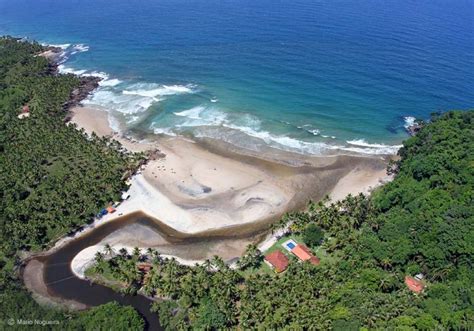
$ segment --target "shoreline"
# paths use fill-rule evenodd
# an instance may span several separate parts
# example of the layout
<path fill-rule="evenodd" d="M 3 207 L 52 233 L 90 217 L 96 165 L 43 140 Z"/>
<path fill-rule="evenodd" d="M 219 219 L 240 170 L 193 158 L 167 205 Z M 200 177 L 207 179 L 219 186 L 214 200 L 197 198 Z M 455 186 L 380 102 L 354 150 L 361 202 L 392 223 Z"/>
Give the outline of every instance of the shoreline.
<path fill-rule="evenodd" d="M 85 304 L 76 301 L 63 298 L 52 294 L 48 289 L 48 285 L 44 281 L 44 263 L 38 259 L 34 258 L 27 261 L 22 269 L 21 274 L 24 284 L 31 294 L 34 300 L 39 304 L 53 307 L 61 309 L 63 307 L 69 310 L 75 311 L 76 310 L 83 310 L 89 308 Z"/>
<path fill-rule="evenodd" d="M 367 193 L 391 179 L 386 173 L 385 166 L 386 160 L 379 157 L 353 156 L 341 155 L 342 156 L 300 157 L 296 160 L 284 159 L 278 160 L 260 159 L 252 155 L 223 151 L 222 146 L 215 145 L 211 148 L 204 150 L 200 144 L 183 138 L 160 138 L 155 141 L 135 142 L 110 129 L 107 111 L 96 108 L 78 106 L 71 110 L 72 115 L 71 122 L 79 128 L 83 128 L 88 135 L 94 132 L 99 136 L 106 136 L 118 140 L 128 151 L 141 152 L 158 148 L 165 156 L 157 160 L 152 160 L 142 167 L 140 172 L 130 179 L 129 199 L 121 203 L 114 214 L 110 214 L 94 222 L 91 228 L 106 222 L 112 222 L 120 217 L 135 213 L 143 213 L 161 222 L 182 235 L 191 237 L 201 234 L 227 229 L 237 226 L 242 227 L 260 222 L 267 224 L 280 217 L 286 212 L 304 208 L 310 199 L 319 200 L 327 194 L 333 199 L 338 200 L 343 198 L 348 194 Z M 274 206 L 276 211 L 269 208 L 248 208 L 254 217 L 230 217 L 230 212 L 226 215 L 218 205 L 236 195 L 235 191 L 241 194 L 257 194 L 261 196 L 270 191 L 281 189 L 286 185 L 293 189 L 289 195 L 281 194 L 280 199 Z M 257 173 L 273 184 L 260 190 L 246 192 L 250 186 L 255 188 L 255 184 L 249 185 L 236 182 L 230 183 L 216 183 L 209 175 L 209 168 L 216 164 L 220 168 L 224 167 L 224 172 L 231 170 L 242 173 L 247 177 Z M 95 245 L 79 253 L 71 263 L 72 271 L 80 278 L 84 278 L 84 271 L 92 262 L 97 251 L 101 251 L 103 245 Z M 184 193 L 178 188 L 188 176 L 193 178 L 192 181 L 203 180 L 212 187 L 209 192 L 200 191 L 196 194 Z M 267 235 L 257 244 L 262 251 L 269 247 L 277 240 L 278 233 Z M 200 263 L 204 260 L 194 260 L 168 255 L 185 264 Z M 210 204 L 210 200 L 218 200 L 216 204 L 202 212 L 204 203 Z M 123 238 L 121 243 L 115 243 L 115 247 L 131 248 Z M 322 190 L 312 190 L 307 188 L 318 181 Z M 258 199 L 260 203 L 276 196 L 271 195 Z M 186 168 L 186 162 L 192 163 L 194 167 Z M 271 176 L 260 168 L 270 169 Z M 227 177 L 218 173 L 217 178 Z M 240 208 L 245 208 L 247 204 L 240 204 Z M 203 162 L 205 166 L 194 166 Z M 312 177 L 319 171 L 319 176 Z M 285 180 L 278 181 L 279 176 Z M 219 222 L 211 221 L 219 218 Z M 292 156 L 289 152 L 285 157 Z M 216 166 L 212 171 L 218 171 Z M 196 207 L 200 211 L 195 213 Z M 304 185 L 309 180 L 310 184 Z"/>
<path fill-rule="evenodd" d="M 84 94 L 77 90 L 75 99 L 66 105 L 68 126 L 72 124 L 89 135 L 94 133 L 100 137 L 108 137 L 118 141 L 128 152 L 155 152 L 155 157 L 149 159 L 129 181 L 129 199 L 120 203 L 115 212 L 93 222 L 71 236 L 60 238 L 49 250 L 26 257 L 22 276 L 28 289 L 42 300 L 65 305 L 73 309 L 85 309 L 80 303 L 66 301 L 49 293 L 42 277 L 44 269 L 41 259 L 57 251 L 69 243 L 90 233 L 97 227 L 135 213 L 145 214 L 180 234 L 184 239 L 196 236 L 209 236 L 220 231 L 240 229 L 245 235 L 245 229 L 259 224 L 267 225 L 287 212 L 304 208 L 309 200 L 319 200 L 328 194 L 337 200 L 348 194 L 366 193 L 390 179 L 384 171 L 391 156 L 344 155 L 308 156 L 276 150 L 258 155 L 221 142 L 205 140 L 195 141 L 181 137 L 155 137 L 141 141 L 137 141 L 117 132 L 111 128 L 108 111 L 95 107 L 84 107 L 76 100 L 85 98 Z M 84 277 L 83 270 L 94 258 L 95 252 L 101 249 L 101 245 L 94 245 L 80 252 L 70 263 L 71 270 L 79 278 Z M 262 250 L 273 242 L 277 234 L 269 234 L 259 241 L 259 246 Z M 193 264 L 201 261 L 166 254 L 162 256 L 176 258 L 180 263 Z M 125 239 L 114 244 L 114 247 L 130 247 Z M 82 91 L 90 94 L 92 85 L 84 85 Z M 98 84 L 98 78 L 90 77 L 86 80 L 92 84 Z M 238 247 L 240 256 L 246 247 Z M 240 232 L 232 233 L 237 236 Z"/>
<path fill-rule="evenodd" d="M 202 232 L 216 230 L 231 226 L 254 223 L 269 218 L 277 218 L 289 211 L 304 208 L 309 200 L 319 200 L 327 194 L 336 199 L 340 199 L 348 194 L 367 193 L 375 187 L 390 180 L 385 171 L 388 158 L 344 155 L 332 156 L 296 157 L 290 153 L 280 153 L 277 160 L 258 158 L 250 154 L 244 154 L 216 144 L 212 149 L 199 143 L 179 137 L 150 139 L 138 142 L 128 139 L 110 128 L 107 112 L 97 108 L 77 106 L 71 109 L 71 121 L 89 135 L 93 132 L 99 136 L 107 136 L 118 141 L 128 150 L 132 152 L 159 151 L 163 157 L 148 161 L 131 179 L 128 193 L 131 197 L 119 205 L 115 213 L 107 215 L 101 220 L 108 221 L 115 218 L 120 214 L 126 215 L 135 212 L 141 211 L 182 233 L 193 235 Z"/>

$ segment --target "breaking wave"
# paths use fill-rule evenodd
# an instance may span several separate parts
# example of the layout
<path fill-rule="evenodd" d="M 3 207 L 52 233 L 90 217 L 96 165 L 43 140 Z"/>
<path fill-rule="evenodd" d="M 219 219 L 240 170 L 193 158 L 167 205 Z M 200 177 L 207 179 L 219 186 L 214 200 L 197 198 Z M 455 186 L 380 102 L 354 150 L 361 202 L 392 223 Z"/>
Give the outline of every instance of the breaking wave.
<path fill-rule="evenodd" d="M 119 112 L 126 115 L 137 114 L 145 112 L 155 103 L 163 100 L 169 96 L 186 93 L 193 93 L 193 87 L 177 85 L 170 86 L 151 83 L 141 83 L 131 84 L 128 82 L 123 82 L 117 79 L 105 79 L 98 85 L 102 86 L 86 100 L 84 102 L 88 104 L 98 105 L 107 109 Z M 129 118 L 131 123 L 137 119 Z M 123 89 L 122 85 L 126 87 Z"/>
<path fill-rule="evenodd" d="M 45 46 L 49 46 L 62 49 L 63 50 L 65 50 L 71 46 L 71 44 L 44 44 L 44 43 L 41 45 Z"/>
<path fill-rule="evenodd" d="M 383 148 L 396 147 L 400 148 L 402 146 L 391 146 L 383 144 L 369 143 L 367 142 L 363 139 L 358 139 L 354 140 L 350 140 L 346 142 L 350 145 L 363 147 L 374 148 Z"/>
<path fill-rule="evenodd" d="M 151 107 L 154 103 L 162 100 L 167 96 L 179 94 L 193 93 L 196 87 L 193 85 L 163 85 L 151 83 L 135 83 L 123 81 L 117 78 L 113 78 L 107 73 L 99 71 L 93 71 L 82 69 L 76 69 L 70 66 L 66 65 L 67 60 L 75 54 L 85 52 L 89 50 L 89 46 L 82 44 L 61 44 L 59 45 L 48 45 L 51 46 L 61 48 L 62 52 L 59 54 L 58 67 L 59 72 L 65 74 L 73 74 L 79 76 L 89 76 L 100 77 L 99 88 L 87 99 L 82 102 L 86 104 L 96 105 L 128 115 L 142 113 Z M 129 122 L 137 122 L 137 116 L 127 118 Z"/>
<path fill-rule="evenodd" d="M 164 116 L 173 117 L 168 121 L 151 123 L 150 128 L 154 133 L 175 136 L 185 131 L 192 130 L 193 136 L 224 140 L 230 143 L 244 147 L 266 145 L 283 150 L 306 154 L 321 154 L 335 152 L 346 152 L 364 154 L 394 154 L 402 146 L 393 146 L 368 142 L 362 139 L 349 140 L 342 144 L 338 144 L 335 136 L 322 134 L 320 130 L 308 124 L 297 126 L 287 122 L 282 122 L 289 126 L 288 130 L 301 130 L 297 138 L 287 134 L 277 134 L 266 128 L 260 119 L 253 115 L 225 111 L 216 107 L 217 97 L 213 96 L 203 104 L 179 111 L 175 111 Z M 60 45 L 51 45 L 62 49 L 58 68 L 61 73 L 68 73 L 83 76 L 93 76 L 100 77 L 99 88 L 87 99 L 82 103 L 100 106 L 108 110 L 120 113 L 128 124 L 136 123 L 147 110 L 154 104 L 173 96 L 192 94 L 199 92 L 196 85 L 189 84 L 183 85 L 170 85 L 151 83 L 123 81 L 104 72 L 75 69 L 64 64 L 74 54 L 89 51 L 89 46 L 82 44 L 62 44 Z M 116 118 L 111 123 L 115 130 L 121 126 Z M 406 126 L 412 124 L 415 118 L 405 117 Z"/>
<path fill-rule="evenodd" d="M 396 153 L 400 146 L 393 146 L 381 144 L 372 144 L 368 143 L 364 140 L 355 140 L 346 142 L 349 145 L 339 145 L 334 143 L 335 136 L 321 136 L 319 130 L 300 126 L 299 129 L 303 129 L 312 135 L 332 139 L 332 141 L 307 141 L 285 135 L 278 135 L 262 128 L 262 122 L 255 116 L 248 114 L 237 114 L 223 111 L 213 106 L 201 105 L 178 112 L 172 113 L 182 120 L 172 128 L 154 128 L 154 132 L 174 135 L 179 134 L 181 130 L 185 130 L 190 128 L 194 129 L 193 134 L 199 138 L 204 138 L 219 139 L 244 147 L 248 147 L 248 145 L 242 146 L 245 140 L 249 138 L 259 141 L 269 146 L 283 150 L 307 154 L 320 154 L 340 151 L 363 154 L 383 155 Z"/>
<path fill-rule="evenodd" d="M 129 87 L 128 89 L 121 92 L 126 95 L 136 95 L 146 97 L 152 97 L 172 95 L 178 94 L 189 93 L 193 93 L 193 85 L 185 85 L 187 86 L 179 85 L 162 85 L 142 83 L 139 83 Z"/>
<path fill-rule="evenodd" d="M 408 129 L 415 124 L 416 118 L 411 116 L 408 116 L 404 117 L 404 125 L 405 129 Z"/>

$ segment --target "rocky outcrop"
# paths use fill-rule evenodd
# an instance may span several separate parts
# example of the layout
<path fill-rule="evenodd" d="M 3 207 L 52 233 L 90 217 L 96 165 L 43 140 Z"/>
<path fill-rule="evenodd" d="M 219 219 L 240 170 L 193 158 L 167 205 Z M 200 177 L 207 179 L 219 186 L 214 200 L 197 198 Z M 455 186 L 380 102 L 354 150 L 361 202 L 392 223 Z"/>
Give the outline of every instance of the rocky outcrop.
<path fill-rule="evenodd" d="M 99 85 L 99 82 L 103 79 L 99 77 L 89 76 L 77 76 L 80 80 L 80 85 L 71 92 L 70 98 L 67 102 L 63 104 L 63 109 L 67 111 L 78 104 L 89 96 Z M 59 74 L 59 66 L 64 59 L 64 50 L 59 47 L 48 46 L 39 56 L 44 56 L 49 62 L 49 74 L 55 75 Z M 65 120 L 69 121 L 71 116 L 68 114 Z"/>
<path fill-rule="evenodd" d="M 416 135 L 421 129 L 423 125 L 421 124 L 423 123 L 416 122 L 411 125 L 407 127 L 406 128 L 407 132 L 412 136 Z"/>
<path fill-rule="evenodd" d="M 79 87 L 75 88 L 71 93 L 70 99 L 63 105 L 66 110 L 78 105 L 80 102 L 88 97 L 90 93 L 94 91 L 99 85 L 99 82 L 103 79 L 99 77 L 89 76 L 79 76 L 80 82 Z"/>

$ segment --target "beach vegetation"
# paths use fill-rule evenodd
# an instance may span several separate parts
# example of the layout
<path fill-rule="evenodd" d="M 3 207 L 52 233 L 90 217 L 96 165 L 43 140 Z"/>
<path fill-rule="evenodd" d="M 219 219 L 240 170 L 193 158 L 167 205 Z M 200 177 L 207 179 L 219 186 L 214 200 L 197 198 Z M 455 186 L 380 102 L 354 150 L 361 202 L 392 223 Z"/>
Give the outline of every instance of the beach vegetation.
<path fill-rule="evenodd" d="M 324 234 L 321 228 L 315 224 L 314 223 L 310 223 L 310 224 L 306 226 L 303 232 L 303 239 L 304 243 L 305 243 L 312 248 L 314 248 L 320 245 L 324 237 Z"/>
<path fill-rule="evenodd" d="M 93 325 L 87 321 L 97 322 L 96 330 L 101 328 L 101 320 L 105 323 L 102 329 L 121 328 L 119 323 L 132 328 L 144 325 L 136 322 L 142 318 L 128 309 L 115 305 L 110 305 L 78 315 L 49 310 L 38 306 L 23 288 L 19 280 L 20 257 L 45 248 L 61 237 L 71 233 L 91 222 L 96 214 L 110 202 L 119 200 L 121 191 L 126 189 L 125 180 L 134 170 L 142 159 L 138 156 L 124 152 L 119 143 L 106 138 L 100 138 L 95 135 L 89 137 L 74 125 L 66 124 L 71 97 L 78 94 L 83 87 L 84 80 L 74 75 L 57 74 L 57 66 L 38 54 L 48 49 L 40 44 L 2 36 L 0 42 L 0 282 L 0 319 L 5 322 L 10 318 L 40 317 L 60 320 L 59 329 L 70 329 L 63 324 L 77 319 L 77 325 Z M 17 116 L 28 107 L 30 116 L 21 119 Z M 127 317 L 134 317 L 125 323 Z"/>

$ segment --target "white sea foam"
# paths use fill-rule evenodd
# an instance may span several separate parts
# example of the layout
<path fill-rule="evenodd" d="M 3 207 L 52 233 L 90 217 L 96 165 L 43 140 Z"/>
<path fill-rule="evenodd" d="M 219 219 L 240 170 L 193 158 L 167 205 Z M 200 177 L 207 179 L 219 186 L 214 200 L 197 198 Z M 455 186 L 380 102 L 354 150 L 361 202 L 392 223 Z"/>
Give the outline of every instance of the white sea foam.
<path fill-rule="evenodd" d="M 156 134 L 164 134 L 170 136 L 175 136 L 177 135 L 173 132 L 172 132 L 171 128 L 154 128 L 153 131 Z"/>
<path fill-rule="evenodd" d="M 117 79 L 108 79 L 107 75 L 104 80 L 100 83 L 101 88 L 92 95 L 88 102 L 92 104 L 96 104 L 126 114 L 137 114 L 145 111 L 150 108 L 153 104 L 162 100 L 167 96 L 184 93 L 192 93 L 191 86 L 182 86 L 176 85 L 170 86 L 146 83 L 139 83 L 128 86 L 125 90 L 114 87 L 120 84 L 125 83 Z M 128 119 L 133 121 L 133 118 Z"/>
<path fill-rule="evenodd" d="M 389 145 L 373 143 L 369 143 L 362 139 L 358 139 L 352 140 L 347 141 L 348 145 L 357 146 L 356 148 L 346 147 L 345 150 L 352 150 L 356 151 L 363 150 L 369 154 L 395 154 L 402 145 Z"/>
<path fill-rule="evenodd" d="M 196 131 L 198 137 L 204 137 L 221 139 L 225 139 L 231 143 L 233 138 L 235 144 L 242 144 L 241 137 L 230 134 L 224 137 L 222 131 L 220 134 L 218 126 L 240 132 L 248 136 L 259 140 L 268 145 L 279 149 L 307 154 L 320 154 L 335 151 L 340 151 L 367 154 L 392 154 L 396 152 L 400 146 L 393 146 L 381 144 L 372 144 L 360 139 L 347 142 L 348 146 L 316 142 L 305 141 L 285 135 L 276 135 L 268 131 L 261 129 L 261 121 L 255 116 L 248 114 L 242 114 L 232 119 L 232 115 L 213 107 L 207 107 L 202 105 L 189 109 L 174 113 L 176 116 L 185 118 L 184 122 L 175 126 L 176 128 L 193 127 L 206 127 L 213 126 L 218 130 L 200 130 Z M 319 135 L 319 131 L 315 129 L 307 129 L 308 125 L 303 128 L 314 135 Z M 334 139 L 334 136 L 326 136 Z M 163 127 L 159 130 L 166 130 Z"/>
<path fill-rule="evenodd" d="M 58 63 L 61 64 L 65 63 L 69 58 L 72 55 L 79 53 L 85 52 L 89 50 L 89 46 L 88 46 L 84 44 L 73 44 L 73 45 L 68 43 L 62 44 L 52 44 L 42 43 L 43 46 L 48 46 L 60 48 L 62 51 L 59 55 Z"/>
<path fill-rule="evenodd" d="M 71 55 L 75 54 L 89 51 L 89 46 L 84 44 L 74 44 L 76 45 L 72 45 L 70 52 Z M 68 48 L 69 50 L 69 47 Z"/>
<path fill-rule="evenodd" d="M 415 124 L 416 118 L 411 116 L 407 116 L 405 117 L 404 118 L 404 123 L 405 121 L 404 127 L 407 129 Z"/>
<path fill-rule="evenodd" d="M 227 113 L 217 108 L 213 107 L 200 105 L 183 111 L 172 113 L 175 115 L 183 118 L 183 122 L 179 124 L 175 124 L 177 128 L 188 128 L 204 126 L 222 126 L 229 121 Z"/>
<path fill-rule="evenodd" d="M 71 44 L 50 44 L 42 43 L 42 46 L 48 46 L 58 48 L 62 48 L 60 49 L 65 50 L 71 46 Z"/>
<path fill-rule="evenodd" d="M 124 114 L 134 114 L 141 113 L 147 110 L 154 102 L 159 101 L 159 99 L 147 98 L 142 97 L 138 96 L 130 96 L 115 92 L 111 90 L 100 89 L 92 94 L 84 103 L 102 106 L 104 108 L 120 112 Z"/>
<path fill-rule="evenodd" d="M 168 85 L 163 85 L 164 88 L 168 91 L 178 93 L 192 93 L 193 91 L 193 85 L 181 86 L 183 85 L 172 85 L 166 86 Z"/>
<path fill-rule="evenodd" d="M 354 140 L 350 140 L 346 142 L 351 145 L 364 147 L 375 148 L 382 148 L 393 147 L 388 145 L 383 144 L 371 143 L 366 142 L 364 139 L 358 139 Z"/>
<path fill-rule="evenodd" d="M 100 87 L 85 103 L 94 104 L 128 115 L 128 121 L 131 122 L 138 120 L 130 115 L 146 112 L 154 103 L 161 101 L 168 96 L 187 93 L 193 93 L 194 86 L 190 85 L 162 85 L 151 83 L 137 83 L 127 86 L 128 83 L 115 78 L 109 78 L 108 74 L 100 72 L 90 72 L 85 75 L 98 76 L 104 79 L 99 83 Z M 116 86 L 124 83 L 125 89 Z"/>
<path fill-rule="evenodd" d="M 307 131 L 315 136 L 321 135 L 320 134 L 320 130 L 316 129 L 311 129 L 307 130 Z"/>
<path fill-rule="evenodd" d="M 176 112 L 174 113 L 176 116 L 185 117 L 192 119 L 200 120 L 201 118 L 201 114 L 206 108 L 202 106 L 198 106 L 187 110 L 179 112 Z"/>
<path fill-rule="evenodd" d="M 99 83 L 100 86 L 104 86 L 111 87 L 121 84 L 122 82 L 121 80 L 117 79 L 113 78 L 115 79 L 105 79 L 100 82 Z"/>
<path fill-rule="evenodd" d="M 182 118 L 182 122 L 170 127 L 158 127 L 154 124 L 151 128 L 155 134 L 164 134 L 174 136 L 182 128 L 215 128 L 208 132 L 212 138 L 226 134 L 221 128 L 225 128 L 231 132 L 244 134 L 255 142 L 260 141 L 270 146 L 284 150 L 308 154 L 321 154 L 330 151 L 341 151 L 368 154 L 394 154 L 400 146 L 392 146 L 381 144 L 372 144 L 360 139 L 347 141 L 347 145 L 330 144 L 323 142 L 305 141 L 285 135 L 278 135 L 262 129 L 262 123 L 257 117 L 249 114 L 237 114 L 228 113 L 213 106 L 200 105 L 195 107 L 172 113 L 178 118 Z M 62 56 L 63 61 L 59 68 L 59 72 L 87 76 L 94 76 L 101 77 L 100 88 L 83 102 L 96 105 L 125 114 L 128 123 L 135 122 L 142 118 L 139 114 L 148 110 L 153 104 L 173 95 L 196 93 L 196 85 L 163 85 L 151 83 L 138 83 L 131 85 L 116 78 L 111 78 L 107 73 L 75 69 L 64 65 L 69 56 L 77 53 L 89 51 L 88 45 L 78 44 L 74 45 L 66 44 L 56 46 L 64 50 Z M 333 136 L 321 135 L 321 132 L 310 125 L 304 125 L 298 127 L 315 136 L 320 136 L 324 138 L 337 138 Z M 242 137 L 231 133 L 228 138 L 238 144 L 243 142 Z M 109 120 L 112 127 L 116 130 L 120 127 L 119 123 L 112 115 Z M 414 123 L 414 118 L 405 118 L 406 126 Z M 216 103 L 219 99 L 212 97 L 209 102 Z M 116 86 L 121 84 L 128 86 L 124 89 Z M 206 135 L 206 130 L 197 129 L 202 133 Z"/>
<path fill-rule="evenodd" d="M 297 128 L 305 131 L 315 136 L 319 136 L 321 133 L 319 129 L 310 128 L 312 127 L 312 126 L 308 124 L 304 124 L 306 125 L 297 126 Z M 291 125 L 291 123 L 285 122 L 283 122 L 289 125 Z"/>
<path fill-rule="evenodd" d="M 99 72 L 95 71 L 87 72 L 86 70 L 86 73 L 82 74 L 82 76 L 97 77 L 101 78 L 102 80 L 106 80 L 110 77 L 109 76 L 108 74 L 104 72 Z"/>
<path fill-rule="evenodd" d="M 305 141 L 284 135 L 276 135 L 264 130 L 260 130 L 260 128 L 254 125 L 238 125 L 225 121 L 221 126 L 238 131 L 246 135 L 260 140 L 266 144 L 272 147 L 288 151 L 306 154 L 320 154 L 337 151 L 341 151 L 355 153 L 377 155 L 394 154 L 400 146 L 393 146 L 378 144 L 370 144 L 364 143 L 364 146 L 357 146 L 353 147 L 333 144 L 329 144 L 324 142 L 313 142 Z M 234 141 L 237 145 L 241 144 L 241 138 L 237 138 L 239 141 Z M 206 132 L 200 132 L 199 135 L 202 136 L 206 134 Z M 232 138 L 228 138 L 229 142 L 232 142 Z M 221 133 L 218 138 L 222 138 Z M 216 137 L 209 136 L 209 138 L 214 138 Z M 360 140 L 358 143 L 363 144 Z"/>
<path fill-rule="evenodd" d="M 72 74 L 80 76 L 85 74 L 88 71 L 86 70 L 78 70 L 68 67 L 67 67 L 63 64 L 62 64 L 58 66 L 58 71 L 63 74 Z"/>
<path fill-rule="evenodd" d="M 58 67 L 59 72 L 65 74 L 74 74 L 78 76 L 98 77 L 102 79 L 99 83 L 99 86 L 107 86 L 112 87 L 122 83 L 122 81 L 116 78 L 110 79 L 108 74 L 104 72 L 81 70 L 77 70 L 73 68 L 69 67 L 68 67 L 64 64 L 60 64 Z"/>
<path fill-rule="evenodd" d="M 126 91 L 125 89 L 122 93 L 126 95 L 136 95 L 146 97 L 150 97 L 165 96 L 179 94 L 189 93 L 193 93 L 193 85 L 182 86 L 184 85 L 162 85 L 154 84 L 140 83 L 130 86 Z"/>

